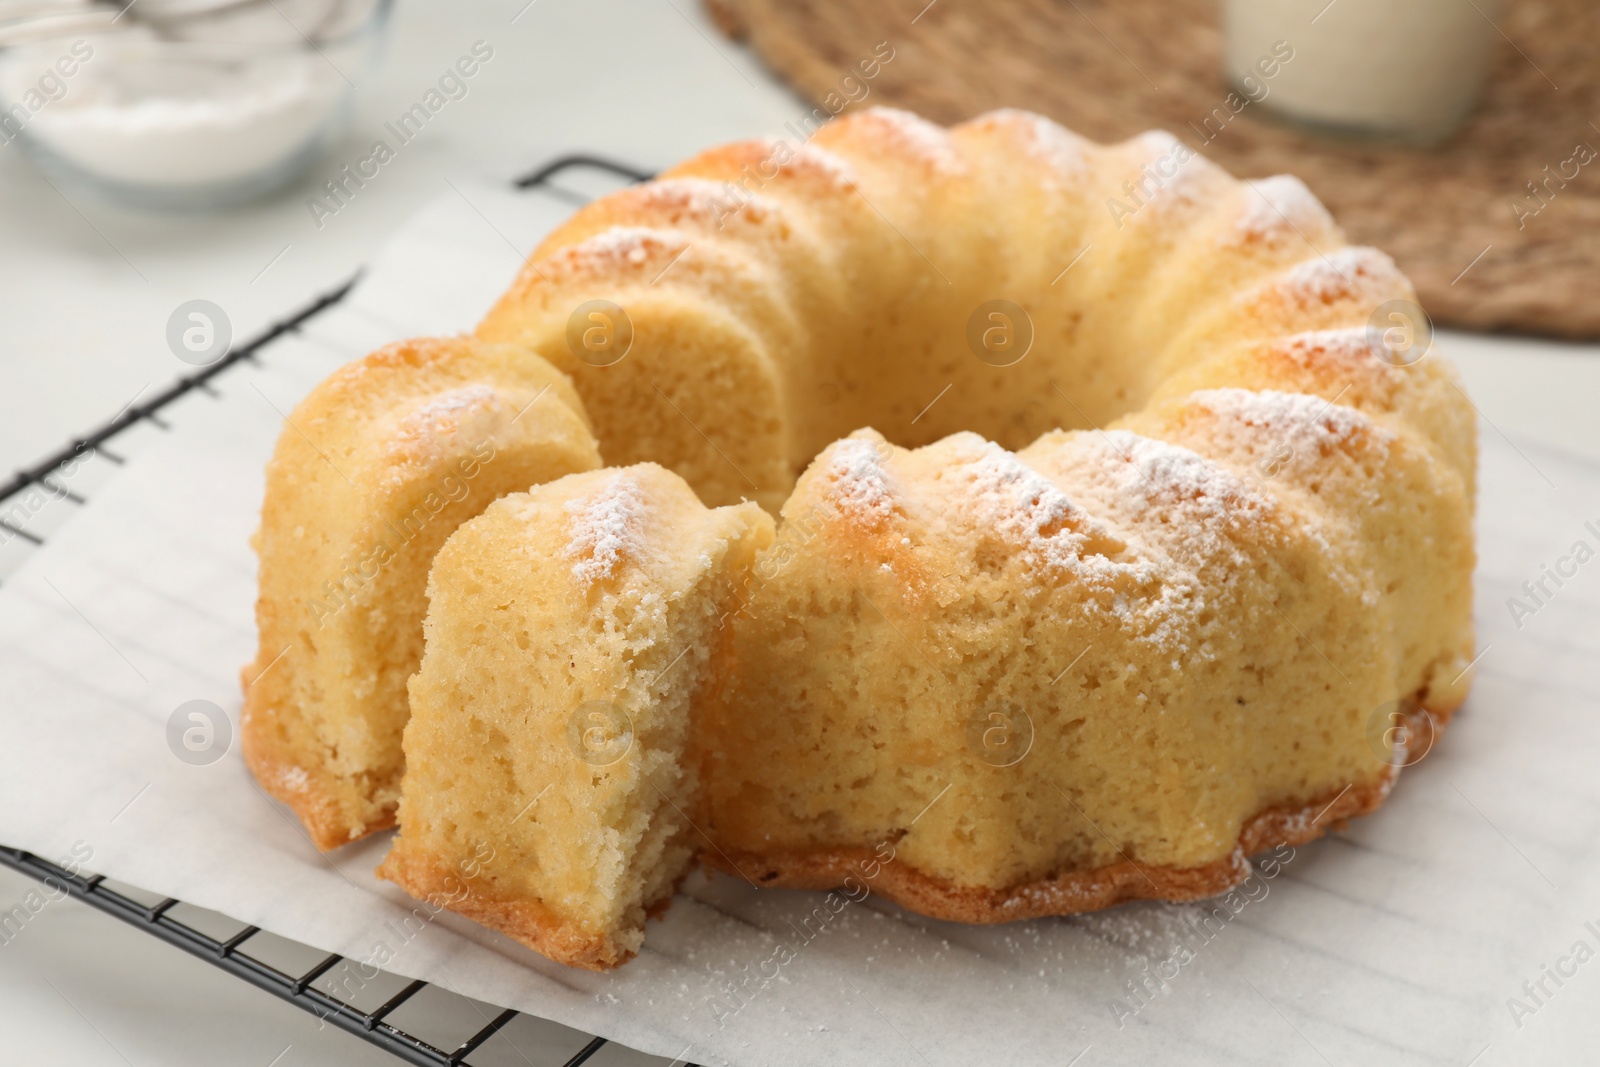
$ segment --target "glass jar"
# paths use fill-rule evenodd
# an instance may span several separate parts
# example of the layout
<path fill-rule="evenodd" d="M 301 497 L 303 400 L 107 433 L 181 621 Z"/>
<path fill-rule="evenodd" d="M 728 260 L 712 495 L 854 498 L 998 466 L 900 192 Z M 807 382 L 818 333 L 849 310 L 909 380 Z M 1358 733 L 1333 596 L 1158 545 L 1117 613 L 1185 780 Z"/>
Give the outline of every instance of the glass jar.
<path fill-rule="evenodd" d="M 1444 140 L 1463 124 L 1478 99 L 1498 33 L 1495 23 L 1501 9 L 1496 0 L 1227 0 L 1224 18 L 1227 72 L 1235 87 L 1276 117 L 1317 133 L 1426 145 Z M 1274 76 L 1268 81 L 1259 75 L 1263 63 L 1274 64 Z"/>

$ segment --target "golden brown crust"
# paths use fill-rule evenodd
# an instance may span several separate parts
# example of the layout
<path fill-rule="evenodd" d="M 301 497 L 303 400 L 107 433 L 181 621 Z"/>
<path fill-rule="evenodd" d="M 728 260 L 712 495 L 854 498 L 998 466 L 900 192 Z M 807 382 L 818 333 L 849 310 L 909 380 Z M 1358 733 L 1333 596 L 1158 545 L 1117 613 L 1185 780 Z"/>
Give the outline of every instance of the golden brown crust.
<path fill-rule="evenodd" d="M 700 857 L 708 867 L 742 877 L 755 885 L 770 888 L 831 889 L 843 886 L 848 876 L 868 885 L 871 891 L 910 910 L 937 919 L 973 924 L 991 924 L 1098 910 L 1129 901 L 1147 899 L 1181 902 L 1216 896 L 1244 881 L 1252 871 L 1249 857 L 1274 846 L 1305 844 L 1354 817 L 1370 814 L 1383 804 L 1401 768 L 1392 766 L 1375 783 L 1348 787 L 1300 805 L 1274 806 L 1258 813 L 1244 824 L 1237 845 L 1228 856 L 1195 868 L 1154 866 L 1125 861 L 1088 871 L 1070 872 L 1004 889 L 951 885 L 867 848 L 827 849 L 801 853 L 758 855 L 754 853 L 711 851 Z M 1415 709 L 1406 714 L 1409 729 L 1435 741 L 1460 703 Z"/>
<path fill-rule="evenodd" d="M 884 898 L 930 918 L 974 924 L 990 924 L 1092 911 L 1135 900 L 1191 901 L 1219 895 L 1244 881 L 1253 869 L 1247 858 L 1271 847 L 1304 844 L 1380 807 L 1401 770 L 1394 766 L 1372 783 L 1348 787 L 1300 805 L 1281 805 L 1262 811 L 1245 823 L 1234 851 L 1219 860 L 1196 868 L 1152 866 L 1127 861 L 1084 872 L 1071 872 L 1005 889 L 952 886 L 867 848 L 822 850 L 806 853 L 760 855 L 711 849 L 698 858 L 710 868 L 737 875 L 760 887 L 826 890 L 841 886 L 852 876 Z M 451 910 L 509 937 L 557 962 L 594 971 L 613 970 L 636 955 L 603 933 L 572 929 L 536 900 L 501 900 L 473 889 L 470 880 L 432 857 L 407 854 L 397 847 L 382 863 L 376 873 L 433 907 Z M 1407 712 L 1407 727 L 1415 734 L 1435 741 L 1460 705 L 1457 701 Z M 659 918 L 670 905 L 673 891 L 647 907 L 648 917 Z"/>
<path fill-rule="evenodd" d="M 394 809 L 387 810 L 384 818 L 360 827 L 352 827 L 336 781 L 315 766 L 307 767 L 271 723 L 272 710 L 264 706 L 265 696 L 251 685 L 254 663 L 240 671 L 245 700 L 240 719 L 241 750 L 247 766 L 265 793 L 294 810 L 316 848 L 328 852 L 378 831 L 396 826 Z"/>
<path fill-rule="evenodd" d="M 294 810 L 317 848 L 327 852 L 394 825 L 402 768 L 397 731 L 403 724 L 407 649 L 421 641 L 420 593 L 432 551 L 449 530 L 497 497 L 534 481 L 601 464 L 581 402 L 567 377 L 528 354 L 463 337 L 410 339 L 390 344 L 335 370 L 297 405 L 274 450 L 254 546 L 260 560 L 257 657 L 240 674 L 245 696 L 240 735 L 246 762 L 266 792 Z M 356 722 L 365 741 L 340 755 L 326 738 L 341 736 L 334 719 Z M 323 624 L 357 601 L 381 623 L 351 623 L 349 614 L 324 633 Z M 499 456 L 499 466 L 458 495 L 452 485 L 463 486 Z M 469 474 L 464 427 L 477 424 Z M 517 422 L 546 391 L 554 394 L 542 410 Z M 373 688 L 358 700 L 354 695 L 356 678 L 370 678 Z M 334 666 L 344 654 L 354 657 L 346 675 Z M 327 596 L 321 617 L 312 603 Z"/>
<path fill-rule="evenodd" d="M 375 872 L 380 878 L 394 882 L 415 898 L 454 912 L 508 936 L 556 962 L 598 972 L 612 970 L 637 955 L 603 933 L 574 930 L 536 900 L 506 900 L 473 890 L 469 879 L 432 857 L 405 850 L 401 845 L 392 849 Z M 690 864 L 661 898 L 645 904 L 646 920 L 659 919 L 666 913 L 679 887 L 694 867 Z"/>
<path fill-rule="evenodd" d="M 1370 813 L 1380 805 L 1389 788 L 1387 779 L 1376 785 L 1349 788 L 1333 797 L 1322 797 L 1302 807 L 1270 809 L 1247 821 L 1235 850 L 1216 862 L 1193 868 L 1154 866 L 1125 861 L 1088 871 L 1070 872 L 1004 889 L 950 885 L 898 861 L 882 862 L 873 849 L 857 848 L 762 856 L 738 852 L 702 856 L 709 867 L 742 876 L 760 887 L 832 890 L 852 877 L 868 885 L 873 892 L 910 910 L 937 919 L 973 924 L 991 924 L 1098 910 L 1131 900 L 1193 901 L 1222 893 L 1243 881 L 1252 870 L 1247 857 L 1278 844 L 1298 845 L 1321 835 L 1324 824 Z M 863 872 L 876 868 L 877 874 L 869 879 Z"/>
<path fill-rule="evenodd" d="M 472 881 L 431 857 L 403 853 L 399 848 L 392 850 L 377 870 L 378 877 L 394 882 L 412 896 L 435 907 L 446 908 L 506 935 L 557 962 L 593 971 L 606 971 L 616 967 L 636 955 L 601 932 L 573 929 L 535 900 L 513 901 L 493 898 L 473 888 Z M 670 900 L 654 903 L 648 911 L 652 918 L 664 911 Z"/>

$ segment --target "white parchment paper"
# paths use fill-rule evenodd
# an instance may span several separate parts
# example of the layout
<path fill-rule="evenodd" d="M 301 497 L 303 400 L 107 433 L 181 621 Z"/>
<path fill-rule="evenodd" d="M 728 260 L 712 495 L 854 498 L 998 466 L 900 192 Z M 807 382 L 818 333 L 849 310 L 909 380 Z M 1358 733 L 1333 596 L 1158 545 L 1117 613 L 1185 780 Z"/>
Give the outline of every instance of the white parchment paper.
<path fill-rule="evenodd" d="M 515 271 L 519 255 L 569 209 L 552 199 L 460 182 L 393 241 L 349 300 L 217 381 L 219 397 L 195 393 L 164 415 L 174 429 L 136 455 L 0 592 L 0 842 L 56 859 L 91 850 L 90 869 L 236 917 L 300 941 L 674 1058 L 745 1065 L 1147 1064 L 1159 1058 L 1206 1064 L 1530 1063 L 1584 1060 L 1600 1033 L 1600 831 L 1600 558 L 1600 468 L 1504 439 L 1484 426 L 1478 589 L 1481 658 L 1475 691 L 1445 740 L 1402 778 L 1382 812 L 1262 870 L 1231 908 L 1139 904 L 1096 915 L 977 929 L 930 921 L 869 897 L 804 928 L 822 894 L 755 890 L 735 878 L 691 879 L 636 961 L 610 976 L 569 971 L 451 914 L 403 927 L 414 903 L 372 876 L 388 835 L 322 857 L 287 813 L 255 788 L 233 744 L 221 760 L 196 767 L 168 747 L 168 718 L 186 700 L 212 700 L 237 719 L 240 667 L 253 656 L 254 558 L 245 544 L 257 520 L 264 463 L 289 408 L 332 368 L 398 336 L 470 327 Z M 1535 589 L 1547 566 L 1567 575 Z M 1533 609 L 1514 620 L 1508 597 Z"/>

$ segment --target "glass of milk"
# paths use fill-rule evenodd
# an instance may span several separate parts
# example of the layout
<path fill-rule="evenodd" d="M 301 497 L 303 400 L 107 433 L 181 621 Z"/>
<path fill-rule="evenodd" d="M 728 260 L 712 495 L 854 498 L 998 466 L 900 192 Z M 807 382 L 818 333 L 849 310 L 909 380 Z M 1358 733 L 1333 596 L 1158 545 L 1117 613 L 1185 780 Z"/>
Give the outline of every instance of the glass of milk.
<path fill-rule="evenodd" d="M 35 39 L 0 50 L 0 144 L 18 144 L 49 173 L 116 199 L 145 206 L 201 209 L 222 206 L 274 191 L 301 173 L 340 132 L 353 106 L 356 85 L 370 69 L 393 0 L 141 0 L 113 23 L 89 23 L 78 31 Z"/>
<path fill-rule="evenodd" d="M 1439 142 L 1454 133 L 1469 115 L 1480 93 L 1497 33 L 1500 2 L 1491 0 L 1226 0 L 1224 19 L 1227 73 L 1235 85 L 1267 85 L 1268 93 L 1256 102 L 1275 116 L 1314 132 L 1425 145 Z M 1254 76 L 1264 57 L 1278 69 L 1269 84 Z"/>

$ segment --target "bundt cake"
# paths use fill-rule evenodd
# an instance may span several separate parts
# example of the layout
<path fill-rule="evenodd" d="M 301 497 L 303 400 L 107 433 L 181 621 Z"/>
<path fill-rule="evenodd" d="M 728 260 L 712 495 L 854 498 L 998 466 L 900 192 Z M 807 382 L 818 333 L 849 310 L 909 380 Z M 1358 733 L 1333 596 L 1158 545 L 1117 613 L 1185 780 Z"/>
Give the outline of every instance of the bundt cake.
<path fill-rule="evenodd" d="M 457 530 L 436 558 L 430 577 L 425 656 L 410 685 L 412 715 L 404 737 L 406 767 L 400 813 L 402 830 L 379 872 L 421 899 L 448 898 L 454 909 L 494 926 L 557 960 L 598 970 L 615 965 L 638 951 L 647 912 L 664 910 L 679 879 L 706 843 L 690 820 L 702 808 L 700 776 L 689 748 L 702 703 L 720 685 L 727 663 L 724 621 L 749 577 L 756 553 L 772 540 L 773 520 L 754 503 L 707 510 L 681 478 L 652 463 L 573 475 L 504 498 Z"/>
<path fill-rule="evenodd" d="M 638 921 L 695 858 L 767 886 L 830 887 L 869 870 L 872 890 L 932 916 L 984 922 L 1079 911 L 1138 897 L 1191 900 L 1235 884 L 1258 848 L 1307 840 L 1381 802 L 1404 759 L 1388 708 L 1441 727 L 1470 685 L 1475 419 L 1451 366 L 1437 354 L 1396 358 L 1367 323 L 1413 289 L 1382 252 L 1348 246 L 1320 203 L 1292 177 L 1238 182 L 1165 133 L 1096 146 L 1035 115 L 1000 111 L 946 131 L 903 113 L 874 108 L 824 126 L 806 145 L 756 141 L 720 148 L 582 209 L 543 243 L 475 335 L 568 375 L 609 465 L 661 464 L 713 508 L 751 500 L 782 518 L 725 610 L 681 574 L 641 569 L 639 596 L 678 604 L 698 672 L 691 697 L 651 689 L 655 661 L 613 642 L 610 602 L 595 601 L 529 641 L 523 673 L 509 666 L 510 645 L 472 613 L 543 613 L 558 579 L 566 548 L 571 536 L 513 502 L 464 527 L 439 558 L 424 667 L 415 684 L 400 846 L 385 871 L 424 895 L 485 836 L 501 864 L 462 909 L 565 961 L 609 966 L 637 947 Z M 682 777 L 671 820 L 637 787 L 638 767 L 601 777 L 563 739 L 554 710 L 593 700 L 618 703 L 662 733 L 638 758 Z M 634 506 L 616 508 L 615 538 L 655 557 L 699 552 Z M 313 778 L 351 774 L 346 748 L 332 737 L 281 761 Z M 305 567 L 279 572 L 263 552 L 263 603 L 305 598 L 315 587 Z M 277 714 L 299 722 L 305 701 L 350 701 L 351 676 L 325 672 Z M 318 507 L 306 485 L 269 477 L 267 510 Z M 503 831 L 491 823 L 515 800 L 539 817 Z M 658 818 L 680 849 L 628 834 Z M 472 804 L 491 820 L 447 825 Z M 387 429 L 351 428 L 381 449 Z M 725 613 L 714 640 L 693 628 Z M 596 493 L 612 472 L 575 481 Z M 381 720 L 398 731 L 399 700 Z"/>
<path fill-rule="evenodd" d="M 254 544 L 260 559 L 258 659 L 244 671 L 245 695 L 241 730 L 244 755 L 264 789 L 295 810 L 318 847 L 328 850 L 393 824 L 403 767 L 401 736 L 407 717 L 406 682 L 421 660 L 426 579 L 433 557 L 455 528 L 504 494 L 601 464 L 580 400 L 563 374 L 521 350 L 456 337 L 394 344 L 339 369 L 288 414 L 266 474 L 265 503 Z"/>

